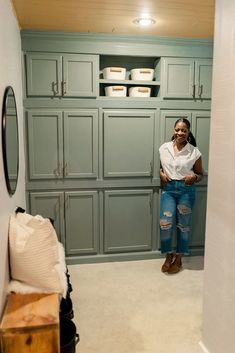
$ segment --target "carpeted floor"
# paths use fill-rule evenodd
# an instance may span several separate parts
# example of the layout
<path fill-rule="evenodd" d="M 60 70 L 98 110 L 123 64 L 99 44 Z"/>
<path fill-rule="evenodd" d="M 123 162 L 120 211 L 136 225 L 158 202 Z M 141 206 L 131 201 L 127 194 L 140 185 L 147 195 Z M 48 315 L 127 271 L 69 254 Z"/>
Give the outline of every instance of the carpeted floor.
<path fill-rule="evenodd" d="M 203 278 L 203 257 L 189 257 L 184 259 L 184 269 L 177 275 L 164 275 L 160 270 L 163 259 L 93 264 L 71 265 L 69 270 L 73 287 L 72 297 L 75 315 L 74 319 L 80 336 L 80 341 L 77 346 L 77 353 L 199 353 L 198 343 L 201 337 L 202 292 Z"/>

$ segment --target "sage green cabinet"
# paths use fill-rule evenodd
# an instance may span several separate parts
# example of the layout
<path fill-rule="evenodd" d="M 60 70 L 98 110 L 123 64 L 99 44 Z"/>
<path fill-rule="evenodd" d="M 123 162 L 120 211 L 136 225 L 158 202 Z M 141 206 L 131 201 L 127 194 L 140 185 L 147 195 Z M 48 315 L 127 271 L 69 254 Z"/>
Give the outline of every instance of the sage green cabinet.
<path fill-rule="evenodd" d="M 191 126 L 191 130 L 196 140 L 197 146 L 202 154 L 203 168 L 206 176 L 208 173 L 208 168 L 209 148 L 210 126 L 210 111 L 161 111 L 161 133 L 160 140 L 161 144 L 165 142 L 170 141 L 173 135 L 174 131 L 174 125 L 176 121 L 180 118 L 187 118 L 190 122 Z"/>
<path fill-rule="evenodd" d="M 98 79 L 99 73 L 99 55 L 75 54 L 43 53 L 28 52 L 26 55 L 26 73 L 27 95 L 29 96 L 80 97 L 95 97 L 98 95 L 99 85 Z"/>
<path fill-rule="evenodd" d="M 30 210 L 33 215 L 39 214 L 47 218 L 52 218 L 55 222 L 55 227 L 58 237 L 65 247 L 66 254 L 67 256 L 83 254 L 96 254 L 98 250 L 98 195 L 97 191 L 57 191 L 55 192 L 30 192 L 29 198 Z"/>
<path fill-rule="evenodd" d="M 73 255 L 92 254 L 96 254 L 98 250 L 98 204 L 98 191 L 72 191 L 70 192 L 65 192 L 65 220 L 66 236 L 65 241 L 66 253 L 68 256 Z"/>
<path fill-rule="evenodd" d="M 152 175 L 153 152 L 154 148 L 154 111 L 148 110 L 140 110 L 124 110 L 126 111 L 116 110 L 108 111 L 104 112 L 104 134 L 103 138 L 104 144 L 104 177 L 151 177 Z"/>
<path fill-rule="evenodd" d="M 74 178 L 97 178 L 98 160 L 98 112 L 95 110 L 58 111 L 50 110 L 46 111 L 42 110 L 38 111 L 27 111 L 27 118 L 29 167 L 29 179 L 51 179 Z"/>
<path fill-rule="evenodd" d="M 64 193 L 60 191 L 53 191 L 51 192 L 31 192 L 29 196 L 29 201 L 30 211 L 32 215 L 40 215 L 46 218 L 51 218 L 54 222 L 54 226 L 59 240 L 64 244 L 65 239 L 64 226 Z"/>
<path fill-rule="evenodd" d="M 162 94 L 163 98 L 172 98 L 201 99 L 211 99 L 212 70 L 212 60 L 210 59 L 177 58 L 162 58 L 163 72 Z"/>
<path fill-rule="evenodd" d="M 152 244 L 152 204 L 153 190 L 140 190 L 115 190 L 105 191 L 105 205 L 104 244 L 104 250 L 106 253 L 125 252 L 130 251 L 151 250 Z"/>
<path fill-rule="evenodd" d="M 190 242 L 190 246 L 191 250 L 196 247 L 204 247 L 205 237 L 206 216 L 207 198 L 207 188 L 205 187 L 197 186 L 196 191 L 196 198 L 195 203 L 193 208 L 192 221 L 192 229 Z"/>
<path fill-rule="evenodd" d="M 199 149 L 202 154 L 202 161 L 204 172 L 205 176 L 206 175 L 208 174 L 209 152 L 210 130 L 210 112 L 206 111 L 198 111 L 192 113 L 192 131 L 194 135 Z"/>

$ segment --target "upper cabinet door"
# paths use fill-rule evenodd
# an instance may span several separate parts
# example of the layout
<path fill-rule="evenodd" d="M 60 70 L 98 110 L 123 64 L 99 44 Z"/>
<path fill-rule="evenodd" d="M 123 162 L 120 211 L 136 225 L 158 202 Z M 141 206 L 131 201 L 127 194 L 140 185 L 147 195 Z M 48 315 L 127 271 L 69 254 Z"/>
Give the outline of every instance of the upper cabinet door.
<path fill-rule="evenodd" d="M 99 85 L 98 81 L 99 73 L 99 64 L 98 55 L 74 54 L 67 55 L 48 53 L 26 53 L 26 60 L 27 84 L 27 96 L 74 97 L 96 97 L 98 94 L 98 89 Z"/>
<path fill-rule="evenodd" d="M 212 76 L 212 60 L 210 59 L 200 59 L 195 61 L 195 82 L 196 86 L 195 91 L 195 97 L 197 98 L 206 99 L 210 99 L 211 97 Z"/>
<path fill-rule="evenodd" d="M 72 54 L 70 55 L 63 55 L 63 84 L 62 82 L 63 89 L 63 96 L 68 97 L 95 97 L 98 95 L 99 81 L 98 83 L 99 69 L 99 64 L 98 55 Z"/>
<path fill-rule="evenodd" d="M 186 58 L 163 58 L 163 98 L 193 98 L 194 94 L 194 59 Z"/>
<path fill-rule="evenodd" d="M 27 113 L 28 121 L 28 143 L 29 165 L 29 179 L 48 179 L 63 178 L 63 147 L 62 124 L 62 112 L 56 111 L 31 111 Z"/>
<path fill-rule="evenodd" d="M 114 110 L 104 113 L 104 176 L 107 177 L 148 177 L 152 176 L 153 147 L 154 125 L 154 112 L 143 110 L 138 110 L 116 111 Z"/>
<path fill-rule="evenodd" d="M 27 94 L 29 96 L 61 96 L 62 67 L 62 56 L 58 54 L 46 53 L 38 54 L 40 53 L 27 53 L 26 56 Z"/>
<path fill-rule="evenodd" d="M 64 178 L 97 178 L 98 160 L 98 112 L 90 110 L 78 110 L 76 111 L 68 111 L 64 112 Z"/>

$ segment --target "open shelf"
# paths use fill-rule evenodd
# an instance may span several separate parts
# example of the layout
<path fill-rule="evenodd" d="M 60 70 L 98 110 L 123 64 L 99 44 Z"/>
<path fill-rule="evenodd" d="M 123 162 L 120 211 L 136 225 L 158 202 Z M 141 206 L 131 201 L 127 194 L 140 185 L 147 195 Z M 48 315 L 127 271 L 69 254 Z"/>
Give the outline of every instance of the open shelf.
<path fill-rule="evenodd" d="M 101 97 L 105 96 L 105 86 L 112 86 L 123 85 L 128 87 L 135 86 L 143 86 L 151 88 L 151 96 L 150 98 L 154 97 L 155 98 L 160 96 L 160 87 L 161 83 L 160 78 L 160 57 L 129 56 L 115 55 L 100 55 L 100 62 L 99 89 Z M 103 79 L 103 69 L 107 67 L 122 67 L 126 69 L 126 75 L 125 80 L 109 79 Z M 154 69 L 154 79 L 150 81 L 138 80 L 131 80 L 131 70 L 137 68 L 149 68 Z M 135 97 L 135 99 L 142 98 L 146 99 L 150 97 Z M 133 97 L 124 97 L 129 99 Z M 112 96 L 108 98 L 113 98 Z"/>
<path fill-rule="evenodd" d="M 99 82 L 103 84 L 114 84 L 119 85 L 117 84 L 126 85 L 130 85 L 147 86 L 160 86 L 160 81 L 149 81 L 137 80 L 139 81 L 133 80 L 114 80 L 104 79 L 100 79 Z"/>

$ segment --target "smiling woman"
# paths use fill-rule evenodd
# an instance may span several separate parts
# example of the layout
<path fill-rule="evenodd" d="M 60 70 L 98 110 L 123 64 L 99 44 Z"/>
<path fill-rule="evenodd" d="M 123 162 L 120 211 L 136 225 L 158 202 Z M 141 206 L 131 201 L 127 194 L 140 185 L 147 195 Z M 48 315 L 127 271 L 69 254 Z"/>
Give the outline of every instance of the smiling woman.
<path fill-rule="evenodd" d="M 18 134 L 17 111 L 15 97 L 12 87 L 8 86 L 5 90 L 3 103 L 2 114 L 2 146 L 4 166 L 5 179 L 8 191 L 11 196 L 15 193 L 16 188 L 17 184 L 19 164 Z"/>
<path fill-rule="evenodd" d="M 165 143 L 159 148 L 161 165 L 160 170 L 160 177 L 163 186 L 161 196 L 160 219 L 161 252 L 166 254 L 166 258 L 162 268 L 162 272 L 170 274 L 178 273 L 182 267 L 181 255 L 189 253 L 189 242 L 191 222 L 192 210 L 195 200 L 195 182 L 201 181 L 202 175 L 202 170 L 201 153 L 196 146 L 196 142 L 194 137 L 190 130 L 190 124 L 188 120 L 184 118 L 179 118 L 174 125 L 174 134 L 171 142 Z M 176 252 L 177 253 L 173 254 L 172 239 L 175 225 L 176 224 L 177 241 Z"/>

